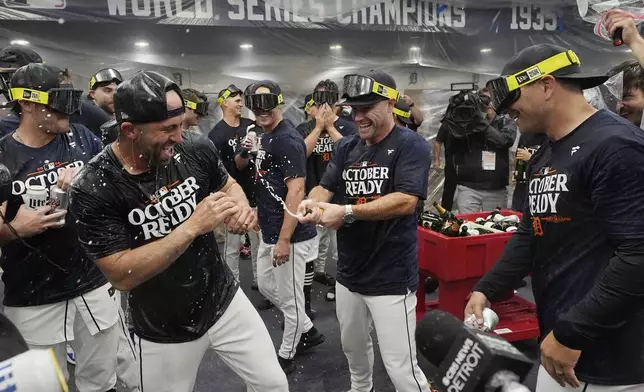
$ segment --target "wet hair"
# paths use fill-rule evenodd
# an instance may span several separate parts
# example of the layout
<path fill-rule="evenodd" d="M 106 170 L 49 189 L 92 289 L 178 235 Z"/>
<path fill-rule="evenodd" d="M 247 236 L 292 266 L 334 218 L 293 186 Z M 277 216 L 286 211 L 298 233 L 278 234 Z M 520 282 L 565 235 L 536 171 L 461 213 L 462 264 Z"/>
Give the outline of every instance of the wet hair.
<path fill-rule="evenodd" d="M 339 92 L 339 89 L 337 84 L 333 81 L 329 79 L 327 79 L 319 82 L 316 86 L 314 90 L 314 91 L 318 91 L 323 90 L 331 92 Z"/>
<path fill-rule="evenodd" d="M 609 70 L 607 74 L 611 77 L 621 72 L 624 72 L 623 79 L 624 93 L 634 90 L 640 90 L 644 91 L 644 68 L 635 60 L 629 60 L 615 66 Z"/>
<path fill-rule="evenodd" d="M 182 90 L 182 95 L 184 99 L 194 102 L 198 102 L 201 101 L 206 102 L 208 101 L 207 97 L 204 93 L 191 88 L 187 88 Z"/>

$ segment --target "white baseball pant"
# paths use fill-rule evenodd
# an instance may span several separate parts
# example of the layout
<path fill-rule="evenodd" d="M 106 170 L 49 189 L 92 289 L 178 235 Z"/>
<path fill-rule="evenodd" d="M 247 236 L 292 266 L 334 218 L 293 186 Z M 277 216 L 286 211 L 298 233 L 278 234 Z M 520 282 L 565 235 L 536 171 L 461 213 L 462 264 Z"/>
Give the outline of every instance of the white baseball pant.
<path fill-rule="evenodd" d="M 119 391 L 130 392 L 140 392 L 140 372 L 136 357 L 136 353 L 133 342 L 130 337 L 129 329 L 127 325 L 125 314 L 122 308 L 119 311 L 119 320 L 118 324 L 119 334 L 117 356 L 117 369 L 116 369 Z"/>
<path fill-rule="evenodd" d="M 644 391 L 644 384 L 617 386 L 606 386 L 581 383 L 581 388 L 573 388 L 569 386 L 563 388 L 549 375 L 543 366 L 539 366 L 537 381 L 536 392 L 640 392 Z"/>
<path fill-rule="evenodd" d="M 290 257 L 287 263 L 277 267 L 273 267 L 273 250 L 275 245 L 266 243 L 260 238 L 257 267 L 258 271 L 258 284 L 260 293 L 274 304 L 283 312 L 285 324 L 281 345 L 279 349 L 279 355 L 286 359 L 292 359 L 295 355 L 302 333 L 308 332 L 314 325 L 305 312 L 305 300 L 303 291 L 305 276 L 306 263 L 315 260 L 317 256 L 317 237 L 290 245 Z"/>
<path fill-rule="evenodd" d="M 336 231 L 322 226 L 316 226 L 319 240 L 319 251 L 317 259 L 315 261 L 314 267 L 315 273 L 324 273 L 328 259 L 337 263 L 338 255 Z"/>
<path fill-rule="evenodd" d="M 374 357 L 373 342 L 370 334 L 374 323 L 380 348 L 382 359 L 388 374 L 397 391 L 414 392 L 430 392 L 428 381 L 418 365 L 416 351 L 415 333 L 416 325 L 416 296 L 413 291 L 405 295 L 368 296 L 352 292 L 342 285 L 336 282 L 336 311 L 340 327 L 342 347 L 349 364 L 351 376 L 351 392 L 370 392 L 374 385 L 372 380 Z"/>
<path fill-rule="evenodd" d="M 212 348 L 231 369 L 245 381 L 248 392 L 289 392 L 287 379 L 278 362 L 270 336 L 263 321 L 254 307 L 240 288 L 221 318 L 200 338 L 191 342 L 171 344 L 163 344 L 152 342 L 136 337 L 136 346 L 141 372 L 141 392 L 193 392 L 198 369 L 206 350 Z"/>
<path fill-rule="evenodd" d="M 25 307 L 4 307 L 5 314 L 19 330 L 31 349 L 52 349 L 67 381 L 69 377 L 66 364 L 66 347 L 67 343 L 74 349 L 76 362 L 75 371 L 76 386 L 80 392 L 104 392 L 115 387 L 116 382 L 117 355 L 119 336 L 118 316 L 120 307 L 120 294 L 112 290 L 110 283 L 71 300 L 46 305 Z"/>
<path fill-rule="evenodd" d="M 226 232 L 224 247 L 224 252 L 222 255 L 237 281 L 240 282 L 240 271 L 239 267 L 240 255 L 240 247 L 245 241 L 244 236 L 230 233 L 231 232 Z M 260 232 L 250 231 L 248 233 L 251 245 L 251 258 L 253 273 L 253 281 L 257 283 L 257 257 Z"/>

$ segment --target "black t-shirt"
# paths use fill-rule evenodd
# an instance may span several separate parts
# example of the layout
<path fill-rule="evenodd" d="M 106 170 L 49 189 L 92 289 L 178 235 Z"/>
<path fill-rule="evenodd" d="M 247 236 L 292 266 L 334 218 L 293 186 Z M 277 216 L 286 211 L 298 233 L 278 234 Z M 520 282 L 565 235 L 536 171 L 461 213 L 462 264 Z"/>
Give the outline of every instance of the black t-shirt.
<path fill-rule="evenodd" d="M 20 123 L 20 120 L 18 115 L 12 112 L 7 115 L 7 116 L 0 119 L 0 138 L 1 138 L 15 131 L 18 127 Z"/>
<path fill-rule="evenodd" d="M 531 272 L 533 290 L 542 339 L 552 331 L 559 342 L 568 347 L 583 351 L 574 371 L 581 381 L 601 385 L 627 385 L 644 383 L 644 334 L 644 302 L 644 197 L 644 132 L 631 123 L 607 111 L 599 111 L 565 137 L 557 141 L 547 141 L 533 156 L 528 165 L 528 203 L 522 224 L 508 243 L 500 260 L 475 288 L 492 299 L 511 287 L 506 287 Z"/>
<path fill-rule="evenodd" d="M 416 196 L 422 200 L 426 198 L 430 160 L 430 150 L 428 142 L 416 132 L 395 126 L 389 135 L 376 145 L 367 146 L 358 135 L 348 136 L 339 141 L 320 185 L 338 197 L 340 204 L 364 204 L 391 193 L 400 192 Z M 373 221 L 357 221 L 349 226 L 343 226 L 337 231 L 338 251 L 337 281 L 350 290 L 365 295 L 389 295 L 406 294 L 408 290 L 415 291 L 418 281 L 417 219 L 416 214 L 392 219 Z"/>
<path fill-rule="evenodd" d="M 93 258 L 99 259 L 127 249 L 134 249 L 161 239 L 191 216 L 199 202 L 208 195 L 221 189 L 227 183 L 228 175 L 212 142 L 204 136 L 184 131 L 183 142 L 176 146 L 174 158 L 168 165 L 141 175 L 130 175 L 123 168 L 109 146 L 86 166 L 72 186 L 71 208 L 78 216 L 80 228 L 79 235 L 82 244 Z M 135 332 L 144 339 L 160 343 L 178 343 L 196 340 L 205 334 L 224 312 L 238 289 L 238 285 L 215 245 L 214 234 L 210 232 L 195 239 L 183 254 L 164 271 L 130 291 L 129 303 Z"/>
<path fill-rule="evenodd" d="M 246 136 L 248 127 L 254 123 L 252 120 L 241 117 L 239 127 L 230 127 L 223 119 L 219 121 L 211 131 L 208 136 L 217 148 L 224 166 L 231 175 L 240 185 L 244 191 L 248 199 L 251 206 L 256 207 L 256 188 L 255 179 L 256 169 L 254 163 L 254 159 L 251 159 L 249 165 L 243 170 L 238 170 L 234 160 L 235 156 L 241 151 L 241 143 Z M 263 132 L 261 127 L 251 128 L 259 137 Z"/>
<path fill-rule="evenodd" d="M 73 114 L 70 118 L 70 122 L 83 125 L 91 131 L 100 139 L 102 139 L 102 135 L 101 126 L 112 119 L 110 115 L 97 105 L 92 99 L 84 98 L 81 102 L 81 106 L 80 111 Z"/>
<path fill-rule="evenodd" d="M 24 239 L 31 247 L 38 249 L 40 253 L 31 250 L 15 239 L 2 248 L 2 267 L 4 271 L 2 278 L 5 284 L 4 305 L 17 307 L 44 305 L 72 299 L 103 285 L 107 282 L 104 276 L 87 255 L 78 240 L 76 218 L 73 214 L 67 214 L 66 225 L 59 229 L 49 229 L 40 234 Z M 58 181 L 58 170 L 68 167 L 82 167 L 101 150 L 100 141 L 85 127 L 72 123 L 70 133 L 56 136 L 50 143 L 40 148 L 32 148 L 18 142 L 10 134 L 0 140 L 0 162 L 8 167 L 13 176 L 12 197 L 7 201 L 6 217 L 8 221 L 13 220 L 22 204 L 27 185 L 41 185 L 48 189 Z"/>
<path fill-rule="evenodd" d="M 286 200 L 287 190 L 286 180 L 290 178 L 304 178 L 306 174 L 306 147 L 300 134 L 286 121 L 281 121 L 272 132 L 263 134 L 260 139 L 260 144 L 258 154 L 256 158 L 258 191 L 257 195 L 258 213 L 263 240 L 266 244 L 273 244 L 277 243 L 284 219 L 284 206 L 281 202 Z M 291 243 L 301 242 L 316 237 L 315 225 L 303 225 L 298 223 L 291 239 Z"/>
<path fill-rule="evenodd" d="M 325 130 L 320 135 L 312 153 L 308 158 L 306 164 L 307 168 L 306 187 L 307 193 L 311 191 L 314 187 L 318 185 L 323 176 L 331 157 L 335 143 Z M 339 117 L 334 123 L 336 130 L 344 136 L 352 135 L 357 133 L 357 124 L 346 120 Z M 298 132 L 305 138 L 309 136 L 316 124 L 316 119 L 300 124 L 297 128 Z"/>

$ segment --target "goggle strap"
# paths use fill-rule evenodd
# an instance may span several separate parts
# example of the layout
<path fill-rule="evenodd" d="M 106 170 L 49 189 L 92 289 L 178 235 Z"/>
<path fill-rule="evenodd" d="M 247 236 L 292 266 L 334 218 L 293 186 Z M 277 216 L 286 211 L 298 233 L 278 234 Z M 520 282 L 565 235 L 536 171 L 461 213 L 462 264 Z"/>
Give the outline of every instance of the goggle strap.
<path fill-rule="evenodd" d="M 576 64 L 580 65 L 581 61 L 571 49 L 551 57 L 519 72 L 505 78 L 509 93 L 534 81 L 565 67 Z"/>
<path fill-rule="evenodd" d="M 42 104 L 47 105 L 49 101 L 48 93 L 36 90 L 24 88 L 11 88 L 9 91 L 10 98 L 12 101 L 17 100 L 24 100 Z"/>
<path fill-rule="evenodd" d="M 186 99 L 184 99 L 185 106 L 190 109 L 195 110 L 197 109 L 197 103 Z"/>
<path fill-rule="evenodd" d="M 393 109 L 393 113 L 401 117 L 408 118 L 412 117 L 411 116 L 411 111 L 405 111 L 395 108 Z"/>
<path fill-rule="evenodd" d="M 399 97 L 399 92 L 395 89 L 389 87 L 383 84 L 379 83 L 372 79 L 373 81 L 372 92 L 379 95 L 389 99 L 397 100 Z"/>
<path fill-rule="evenodd" d="M 92 76 L 89 82 L 88 90 L 92 90 L 94 85 L 96 84 L 96 80 L 95 76 Z"/>
<path fill-rule="evenodd" d="M 228 89 L 226 89 L 222 95 L 222 96 L 218 98 L 218 104 L 220 105 L 233 93 Z"/>
<path fill-rule="evenodd" d="M 312 98 L 307 102 L 306 103 L 304 109 L 307 110 L 309 110 L 315 103 L 315 102 Z"/>

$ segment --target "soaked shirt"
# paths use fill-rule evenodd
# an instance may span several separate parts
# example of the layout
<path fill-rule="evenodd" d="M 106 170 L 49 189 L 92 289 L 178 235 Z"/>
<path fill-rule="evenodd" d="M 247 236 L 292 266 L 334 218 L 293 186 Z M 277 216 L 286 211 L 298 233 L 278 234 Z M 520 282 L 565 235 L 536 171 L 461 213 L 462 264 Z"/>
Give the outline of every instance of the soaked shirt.
<path fill-rule="evenodd" d="M 314 187 L 318 185 L 325 172 L 332 155 L 335 143 L 326 131 L 320 135 L 311 155 L 308 158 L 306 164 L 307 173 L 306 182 L 306 190 L 308 194 Z M 343 137 L 357 133 L 357 125 L 340 117 L 333 123 L 336 129 Z M 301 124 L 297 128 L 298 132 L 305 138 L 308 137 L 315 127 L 316 123 L 315 119 Z"/>
<path fill-rule="evenodd" d="M 20 241 L 14 240 L 5 245 L 2 250 L 1 265 L 4 271 L 1 278 L 4 282 L 4 305 L 14 307 L 35 306 L 55 303 L 72 299 L 97 288 L 108 282 L 81 246 L 78 240 L 76 218 L 73 213 L 67 213 L 65 227 L 57 229 L 49 229 L 40 234 L 24 239 L 27 246 Z M 51 142 L 40 148 L 31 148 L 19 142 L 10 134 L 0 140 L 0 162 L 8 167 L 13 177 L 12 188 L 12 196 L 7 202 L 6 217 L 9 222 L 14 219 L 21 205 L 25 203 L 24 197 L 28 187 L 41 186 L 48 190 L 57 183 L 60 170 L 64 168 L 81 168 L 102 149 L 100 142 L 86 127 L 72 124 L 70 133 L 56 136 Z M 33 208 L 38 208 L 41 203 L 27 198 Z"/>
<path fill-rule="evenodd" d="M 580 381 L 601 385 L 627 385 L 644 383 L 644 334 L 644 219 L 644 133 L 631 123 L 607 111 L 599 111 L 562 139 L 556 141 L 548 140 L 532 157 L 528 164 L 527 203 L 522 224 L 508 243 L 500 259 L 475 288 L 492 300 L 510 289 L 509 285 L 532 272 L 532 285 L 542 339 L 552 331 L 558 341 L 569 348 L 582 350 L 582 354 L 574 370 Z"/>
<path fill-rule="evenodd" d="M 80 241 L 93 258 L 98 259 L 126 250 L 138 248 L 161 240 L 190 217 L 199 202 L 211 193 L 222 189 L 229 177 L 212 142 L 200 134 L 184 131 L 183 142 L 175 147 L 175 154 L 169 165 L 138 175 L 131 175 L 125 171 L 109 146 L 84 168 L 72 186 L 71 210 L 78 214 Z M 196 238 L 183 254 L 164 271 L 130 291 L 129 302 L 135 334 L 144 339 L 159 343 L 178 343 L 196 340 L 207 332 L 226 310 L 238 288 L 232 273 L 220 255 L 215 243 L 214 234 L 210 232 Z"/>
<path fill-rule="evenodd" d="M 260 139 L 259 150 L 256 159 L 258 191 L 258 217 L 260 224 L 263 241 L 268 244 L 276 244 L 278 240 L 284 219 L 284 207 L 281 201 L 285 201 L 288 190 L 286 180 L 290 178 L 304 178 L 306 174 L 306 149 L 303 139 L 291 125 L 285 121 L 281 121 L 272 132 L 263 134 Z M 305 225 L 298 223 L 291 237 L 291 243 L 295 243 L 305 241 L 315 237 L 317 232 L 314 225 Z"/>
<path fill-rule="evenodd" d="M 417 132 L 395 126 L 390 134 L 378 144 L 367 146 L 359 135 L 348 136 L 339 141 L 320 185 L 332 193 L 340 205 L 350 204 L 355 205 L 369 203 L 388 194 L 399 192 L 415 196 L 421 200 L 425 200 L 428 184 L 428 175 L 431 156 L 429 144 Z M 338 252 L 337 281 L 351 291 L 366 295 L 388 295 L 407 294 L 408 289 L 415 292 L 418 282 L 417 218 L 415 214 L 386 220 L 363 221 L 357 220 L 349 226 L 343 225 L 337 232 Z"/>

